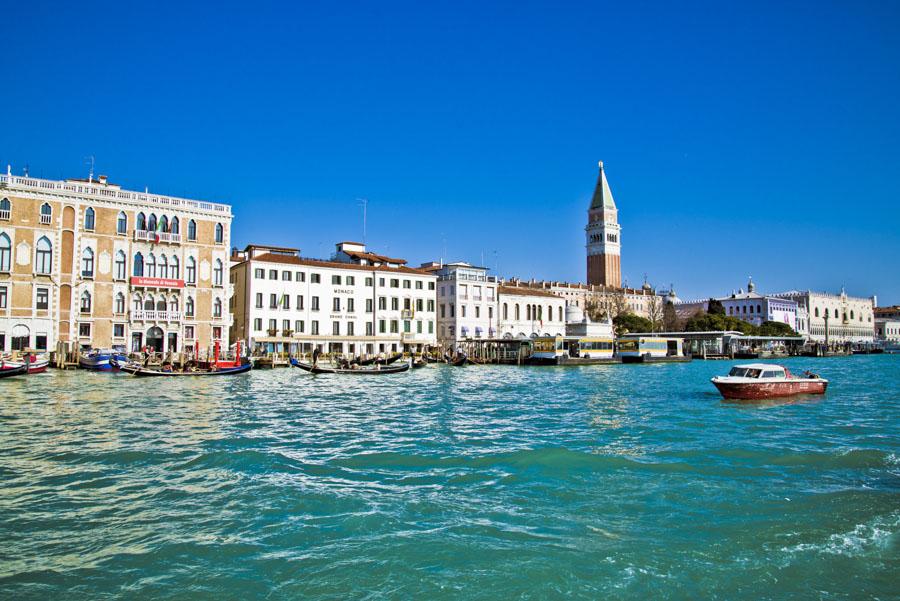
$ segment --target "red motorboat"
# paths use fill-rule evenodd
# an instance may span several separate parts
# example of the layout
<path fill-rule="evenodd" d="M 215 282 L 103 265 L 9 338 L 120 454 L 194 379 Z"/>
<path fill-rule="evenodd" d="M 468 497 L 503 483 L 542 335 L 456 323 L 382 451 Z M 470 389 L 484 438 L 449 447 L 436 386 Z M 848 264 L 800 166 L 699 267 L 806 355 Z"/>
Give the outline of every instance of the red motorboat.
<path fill-rule="evenodd" d="M 725 399 L 757 400 L 784 397 L 802 394 L 824 394 L 828 385 L 828 381 L 808 371 L 801 376 L 794 375 L 785 367 L 773 364 L 754 363 L 734 366 L 727 376 L 718 376 L 710 379 Z"/>
<path fill-rule="evenodd" d="M 27 374 L 33 374 L 45 372 L 48 367 L 50 361 L 46 358 L 41 358 L 36 355 L 32 354 L 27 357 L 28 361 L 24 358 L 20 358 L 15 360 L 4 359 L 0 359 L 0 371 L 14 370 L 20 368 L 28 363 Z"/>

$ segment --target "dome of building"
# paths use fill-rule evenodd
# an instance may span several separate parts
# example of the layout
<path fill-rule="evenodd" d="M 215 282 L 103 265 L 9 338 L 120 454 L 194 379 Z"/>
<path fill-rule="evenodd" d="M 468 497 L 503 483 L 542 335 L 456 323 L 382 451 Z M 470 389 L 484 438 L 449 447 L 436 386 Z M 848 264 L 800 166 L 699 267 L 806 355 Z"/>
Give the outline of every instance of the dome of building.
<path fill-rule="evenodd" d="M 584 321 L 585 317 L 584 313 L 580 307 L 573 303 L 568 305 L 567 305 L 565 314 L 566 318 L 566 323 L 580 323 Z"/>

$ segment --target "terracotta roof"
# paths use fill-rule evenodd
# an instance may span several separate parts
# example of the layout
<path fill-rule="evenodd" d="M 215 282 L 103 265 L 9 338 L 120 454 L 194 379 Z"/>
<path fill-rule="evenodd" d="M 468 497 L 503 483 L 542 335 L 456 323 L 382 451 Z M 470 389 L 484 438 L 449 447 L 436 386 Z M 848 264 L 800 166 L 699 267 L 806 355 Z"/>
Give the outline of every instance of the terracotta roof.
<path fill-rule="evenodd" d="M 330 261 L 267 253 L 246 260 L 302 266 L 358 270 L 371 272 L 396 273 L 402 273 L 420 275 L 433 275 L 423 270 L 415 269 L 404 266 L 393 267 L 366 265 L 334 261 Z"/>
<path fill-rule="evenodd" d="M 365 259 L 370 261 L 374 261 L 388 263 L 407 264 L 406 260 L 397 258 L 393 258 L 366 251 L 353 251 L 345 249 L 341 251 L 349 256 L 358 259 Z"/>
<path fill-rule="evenodd" d="M 526 296 L 533 296 L 550 297 L 561 300 L 562 298 L 551 292 L 539 288 L 508 286 L 498 286 L 498 294 L 502 295 L 504 294 Z"/>

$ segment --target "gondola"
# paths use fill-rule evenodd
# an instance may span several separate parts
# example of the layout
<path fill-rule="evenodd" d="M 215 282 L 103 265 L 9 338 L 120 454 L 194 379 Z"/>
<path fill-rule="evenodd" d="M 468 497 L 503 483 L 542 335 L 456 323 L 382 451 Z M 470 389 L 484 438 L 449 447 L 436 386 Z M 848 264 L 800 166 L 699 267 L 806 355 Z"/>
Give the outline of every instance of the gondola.
<path fill-rule="evenodd" d="M 322 367 L 301 362 L 293 357 L 290 360 L 291 365 L 314 374 L 338 374 L 361 375 L 382 375 L 405 372 L 411 368 L 408 362 L 393 366 L 378 366 L 374 368 L 349 368 Z"/>
<path fill-rule="evenodd" d="M 0 379 L 5 378 L 26 374 L 28 369 L 27 365 L 22 365 L 15 368 L 0 371 Z"/>
<path fill-rule="evenodd" d="M 424 367 L 428 364 L 427 360 L 423 359 L 421 359 L 416 361 L 414 360 L 410 366 L 414 369 L 418 369 Z"/>
<path fill-rule="evenodd" d="M 380 365 L 386 365 L 394 363 L 402 357 L 402 353 L 395 353 L 394 355 L 385 358 L 373 357 L 365 359 L 353 359 L 349 363 L 361 366 Z"/>
<path fill-rule="evenodd" d="M 165 371 L 158 369 L 145 367 L 135 363 L 119 364 L 119 369 L 124 372 L 140 377 L 184 377 L 207 376 L 220 376 L 235 375 L 248 372 L 252 369 L 252 363 L 248 363 L 232 367 L 223 367 L 213 370 L 206 370 L 202 369 L 194 371 Z"/>
<path fill-rule="evenodd" d="M 466 365 L 468 361 L 468 357 L 465 355 L 456 358 L 448 361 L 448 364 L 452 366 L 462 366 Z"/>

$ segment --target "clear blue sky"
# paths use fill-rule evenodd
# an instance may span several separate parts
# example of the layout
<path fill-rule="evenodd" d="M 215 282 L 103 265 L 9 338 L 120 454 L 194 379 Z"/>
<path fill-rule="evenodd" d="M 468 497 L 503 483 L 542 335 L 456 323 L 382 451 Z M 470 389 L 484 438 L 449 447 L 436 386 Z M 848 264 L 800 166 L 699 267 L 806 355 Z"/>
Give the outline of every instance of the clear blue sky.
<path fill-rule="evenodd" d="M 584 280 L 584 221 L 599 159 L 604 160 L 623 226 L 623 272 L 629 283 L 674 284 L 683 298 L 728 292 L 753 276 L 762 292 L 807 287 L 879 295 L 880 304 L 900 302 L 900 2 L 647 3 L 284 3 L 149 3 L 146 7 L 80 2 L 52 5 L 34 1 L 4 3 L 0 161 L 48 178 L 87 176 L 84 156 L 96 155 L 97 171 L 128 187 L 234 204 L 234 244 L 265 243 L 298 246 L 308 256 L 328 256 L 335 241 L 362 237 L 360 197 L 369 198 L 368 242 L 372 248 L 417 262 L 441 258 L 483 261 L 506 276 Z"/>

